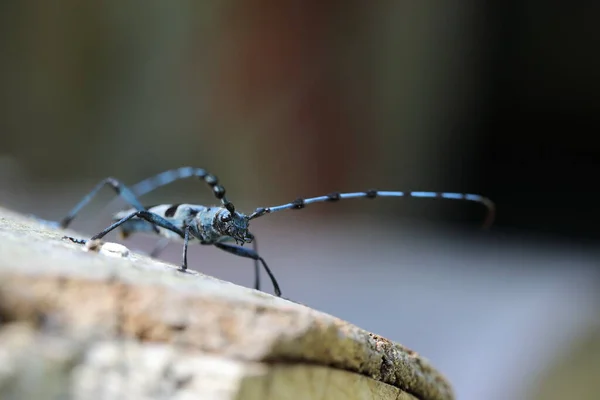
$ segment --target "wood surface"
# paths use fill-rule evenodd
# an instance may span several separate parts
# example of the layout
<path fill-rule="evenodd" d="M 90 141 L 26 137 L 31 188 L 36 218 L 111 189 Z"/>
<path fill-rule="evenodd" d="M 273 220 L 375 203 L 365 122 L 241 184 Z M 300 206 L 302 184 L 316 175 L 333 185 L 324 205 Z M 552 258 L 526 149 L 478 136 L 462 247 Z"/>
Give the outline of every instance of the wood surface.
<path fill-rule="evenodd" d="M 49 229 L 33 220 L 0 207 L 0 399 L 348 399 L 453 400 L 451 384 L 424 359 L 412 350 L 332 316 L 290 301 L 194 272 L 187 274 L 176 271 L 178 267 L 112 246 L 112 252 L 85 251 L 84 247 L 61 239 L 64 234 L 81 237 L 79 233 Z"/>

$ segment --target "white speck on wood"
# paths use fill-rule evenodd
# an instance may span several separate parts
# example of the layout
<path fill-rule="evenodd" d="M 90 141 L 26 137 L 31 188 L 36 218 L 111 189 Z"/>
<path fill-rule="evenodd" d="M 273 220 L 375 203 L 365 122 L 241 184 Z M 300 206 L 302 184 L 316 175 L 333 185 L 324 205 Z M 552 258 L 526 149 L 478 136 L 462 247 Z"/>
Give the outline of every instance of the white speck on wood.
<path fill-rule="evenodd" d="M 90 251 L 95 252 L 112 257 L 117 257 L 124 258 L 128 257 L 130 253 L 129 249 L 125 246 L 117 243 L 111 242 L 104 242 L 100 240 L 90 240 L 82 247 L 86 251 Z"/>

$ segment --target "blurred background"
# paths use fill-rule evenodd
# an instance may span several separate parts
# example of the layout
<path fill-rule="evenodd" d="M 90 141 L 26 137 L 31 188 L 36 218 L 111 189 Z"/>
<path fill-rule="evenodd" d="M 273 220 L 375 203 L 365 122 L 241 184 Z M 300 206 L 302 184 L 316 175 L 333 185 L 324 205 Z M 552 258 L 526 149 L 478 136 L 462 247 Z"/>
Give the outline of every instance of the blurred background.
<path fill-rule="evenodd" d="M 600 393 L 600 302 L 598 175 L 600 171 L 600 144 L 592 138 L 600 126 L 600 75 L 598 6 L 554 4 L 533 0 L 495 2 L 319 1 L 234 0 L 214 2 L 184 1 L 56 2 L 32 1 L 0 3 L 0 205 L 57 221 L 100 180 L 111 175 L 131 184 L 164 170 L 188 165 L 205 168 L 218 176 L 238 209 L 245 211 L 336 191 L 357 191 L 369 189 L 477 192 L 496 201 L 498 211 L 495 226 L 487 232 L 480 229 L 486 211 L 478 204 L 448 200 L 400 199 L 356 200 L 270 215 L 252 223 L 262 255 L 277 275 L 285 296 L 332 314 L 408 346 L 431 360 L 452 381 L 459 399 L 598 399 Z M 253 283 L 251 262 L 198 245 L 190 250 L 190 268 L 249 287 Z M 107 188 L 77 218 L 71 227 L 89 236 L 106 227 L 112 214 L 126 205 Z M 215 203 L 208 188 L 190 178 L 142 197 L 144 203 Z M 151 237 L 134 237 L 126 243 L 133 250 L 150 251 L 158 240 Z M 160 257 L 179 264 L 181 247 L 173 242 Z M 264 290 L 271 291 L 270 283 L 263 278 Z"/>

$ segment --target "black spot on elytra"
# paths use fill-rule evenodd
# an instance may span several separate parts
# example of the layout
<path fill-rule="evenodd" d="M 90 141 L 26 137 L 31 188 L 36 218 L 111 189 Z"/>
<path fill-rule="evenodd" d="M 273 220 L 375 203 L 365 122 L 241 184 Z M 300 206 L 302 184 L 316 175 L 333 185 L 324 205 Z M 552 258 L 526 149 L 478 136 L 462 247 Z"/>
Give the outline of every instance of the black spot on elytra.
<path fill-rule="evenodd" d="M 175 204 L 171 206 L 165 211 L 165 217 L 173 217 L 175 214 L 180 205 L 181 204 Z"/>

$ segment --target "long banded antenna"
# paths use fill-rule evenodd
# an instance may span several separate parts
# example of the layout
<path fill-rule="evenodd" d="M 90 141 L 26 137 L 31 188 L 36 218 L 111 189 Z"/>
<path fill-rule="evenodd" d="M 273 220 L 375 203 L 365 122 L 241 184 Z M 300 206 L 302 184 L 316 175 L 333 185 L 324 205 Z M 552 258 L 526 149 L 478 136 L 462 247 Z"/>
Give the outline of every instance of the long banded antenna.
<path fill-rule="evenodd" d="M 250 220 L 263 216 L 263 215 L 290 209 L 301 209 L 310 204 L 322 202 L 335 202 L 343 199 L 364 198 L 373 199 L 379 197 L 404 197 L 427 198 L 436 198 L 467 201 L 475 202 L 484 205 L 487 209 L 487 214 L 482 227 L 488 229 L 493 223 L 495 216 L 495 204 L 489 199 L 480 195 L 465 193 L 443 192 L 405 191 L 385 191 L 369 190 L 364 192 L 343 193 L 335 192 L 327 195 L 304 199 L 300 198 L 292 202 L 277 206 L 258 208 L 249 216 Z"/>

